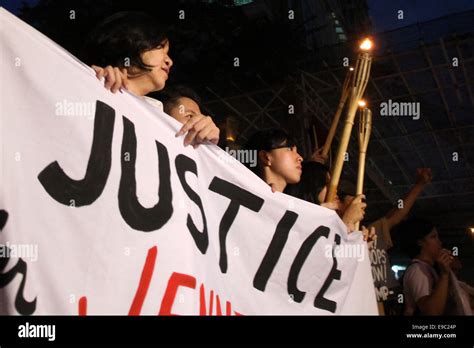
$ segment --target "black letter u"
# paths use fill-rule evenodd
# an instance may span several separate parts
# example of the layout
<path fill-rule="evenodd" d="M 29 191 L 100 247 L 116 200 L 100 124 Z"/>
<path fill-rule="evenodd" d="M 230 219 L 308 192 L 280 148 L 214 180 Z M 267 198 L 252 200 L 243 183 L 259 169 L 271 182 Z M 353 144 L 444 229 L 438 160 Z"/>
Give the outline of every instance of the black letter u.
<path fill-rule="evenodd" d="M 137 230 L 148 232 L 159 229 L 171 218 L 173 212 L 172 199 L 172 192 L 170 178 L 170 169 L 169 156 L 166 147 L 157 141 L 155 141 L 158 155 L 159 186 L 158 193 L 158 202 L 153 208 L 144 208 L 138 201 L 136 193 L 136 178 L 135 169 L 137 142 L 134 124 L 124 116 L 123 123 L 124 127 L 121 154 L 121 165 L 122 171 L 118 196 L 119 204 L 119 209 L 122 216 L 129 226 Z"/>

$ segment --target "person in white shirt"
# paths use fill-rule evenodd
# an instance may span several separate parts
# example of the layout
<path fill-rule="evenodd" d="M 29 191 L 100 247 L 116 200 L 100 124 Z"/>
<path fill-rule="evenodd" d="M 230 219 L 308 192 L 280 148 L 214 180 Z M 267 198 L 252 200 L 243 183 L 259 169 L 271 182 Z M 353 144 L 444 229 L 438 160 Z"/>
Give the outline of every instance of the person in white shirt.
<path fill-rule="evenodd" d="M 403 278 L 403 283 L 405 304 L 404 315 L 432 315 L 455 314 L 453 311 L 455 304 L 449 291 L 451 267 L 454 259 L 449 250 L 443 248 L 436 228 L 429 221 L 419 218 L 411 218 L 401 223 L 399 229 L 404 232 L 401 235 L 401 246 L 403 251 L 413 258 L 411 265 L 407 269 Z"/>
<path fill-rule="evenodd" d="M 162 107 L 160 102 L 145 95 L 159 91 L 164 88 L 172 68 L 173 62 L 169 55 L 170 44 L 164 30 L 154 18 L 140 12 L 119 12 L 107 18 L 98 25 L 89 36 L 85 45 L 86 61 L 95 70 L 98 80 L 105 79 L 105 87 L 114 94 L 121 89 L 125 89 L 155 106 Z M 186 122 L 176 135 L 180 136 L 186 134 L 184 141 L 185 146 L 203 143 L 210 143 L 217 144 L 220 132 L 211 117 L 200 114 Z"/>

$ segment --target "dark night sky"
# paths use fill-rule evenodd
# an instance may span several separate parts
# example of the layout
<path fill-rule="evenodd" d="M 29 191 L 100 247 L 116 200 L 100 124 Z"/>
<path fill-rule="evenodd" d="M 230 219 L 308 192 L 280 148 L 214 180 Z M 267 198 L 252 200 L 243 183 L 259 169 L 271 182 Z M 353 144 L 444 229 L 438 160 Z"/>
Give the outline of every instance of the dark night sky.
<path fill-rule="evenodd" d="M 422 22 L 444 16 L 451 13 L 461 12 L 465 10 L 474 10 L 474 0 L 368 0 L 369 10 L 375 32 L 390 30 L 419 22 Z M 32 6 L 40 0 L 0 0 L 0 4 L 8 10 L 16 14 L 24 1 Z M 404 10 L 404 20 L 397 20 L 397 10 Z"/>
<path fill-rule="evenodd" d="M 9 11 L 17 15 L 19 10 L 21 7 L 22 3 L 27 3 L 31 5 L 32 6 L 36 4 L 39 0 L 0 0 L 0 5 Z"/>
<path fill-rule="evenodd" d="M 369 11 L 374 27 L 374 32 L 378 32 L 390 30 L 425 21 L 445 16 L 449 14 L 470 10 L 474 10 L 474 0 L 368 0 Z M 397 17 L 399 9 L 404 11 L 404 19 L 400 21 Z"/>

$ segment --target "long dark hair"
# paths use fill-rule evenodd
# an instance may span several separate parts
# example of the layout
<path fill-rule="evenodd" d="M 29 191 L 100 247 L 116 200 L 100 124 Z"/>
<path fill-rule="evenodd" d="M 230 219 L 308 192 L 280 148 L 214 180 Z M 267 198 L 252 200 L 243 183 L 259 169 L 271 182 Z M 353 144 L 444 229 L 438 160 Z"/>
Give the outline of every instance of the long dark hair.
<path fill-rule="evenodd" d="M 307 161 L 302 163 L 302 173 L 300 182 L 296 184 L 291 184 L 286 186 L 284 193 L 307 201 L 316 204 L 320 204 L 317 197 L 327 183 L 327 175 L 329 168 L 325 165 L 317 162 Z"/>
<path fill-rule="evenodd" d="M 143 12 L 120 12 L 108 17 L 98 24 L 92 31 L 86 41 L 84 48 L 84 54 L 86 63 L 90 65 L 94 64 L 103 67 L 109 65 L 120 68 L 135 67 L 145 71 L 150 71 L 152 67 L 144 63 L 140 57 L 143 52 L 163 46 L 167 41 L 167 35 L 163 27 L 152 17 Z M 127 57 L 129 60 L 129 66 L 127 63 Z"/>

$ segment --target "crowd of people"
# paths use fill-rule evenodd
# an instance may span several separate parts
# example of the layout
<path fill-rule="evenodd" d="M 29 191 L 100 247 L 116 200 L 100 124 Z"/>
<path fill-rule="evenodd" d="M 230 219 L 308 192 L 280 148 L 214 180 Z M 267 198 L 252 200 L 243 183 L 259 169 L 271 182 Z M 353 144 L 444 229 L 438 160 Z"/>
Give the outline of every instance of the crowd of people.
<path fill-rule="evenodd" d="M 133 12 L 121 12 L 105 19 L 90 34 L 85 46 L 86 60 L 95 71 L 98 79 L 105 79 L 105 87 L 114 94 L 124 89 L 161 110 L 183 124 L 176 136 L 184 136 L 184 144 L 196 147 L 202 144 L 217 144 L 219 140 L 219 129 L 210 116 L 202 115 L 199 98 L 191 89 L 180 86 L 164 88 L 174 62 L 170 56 L 170 43 L 165 32 L 153 18 L 145 14 Z M 432 181 L 431 169 L 422 168 L 417 171 L 417 182 L 403 200 L 403 204 L 362 229 L 365 239 L 371 246 L 384 252 L 393 246 L 391 232 L 396 226 L 400 233 L 401 247 L 412 259 L 400 284 L 392 277 L 388 282 L 393 289 L 401 285 L 403 293 L 403 315 L 416 315 L 472 314 L 474 289 L 467 284 L 457 280 L 455 274 L 460 264 L 448 249 L 444 249 L 436 228 L 430 221 L 415 217 L 408 218 L 410 210 L 425 186 Z M 364 220 L 365 211 L 368 207 L 364 195 L 356 195 L 351 182 L 342 182 L 334 200 L 327 202 L 326 197 L 331 170 L 326 164 L 326 160 L 317 151 L 306 162 L 298 152 L 295 141 L 282 129 L 270 129 L 256 132 L 245 145 L 246 150 L 257 152 L 257 166 L 249 168 L 276 192 L 282 192 L 325 208 L 335 210 L 346 226 L 349 233 L 355 230 L 355 226 Z M 380 315 L 389 314 L 383 300 L 378 299 Z M 146 95 L 161 91 L 159 100 Z M 390 264 L 387 259 L 384 266 L 390 268 Z M 461 289 L 456 294 L 453 289 Z"/>

